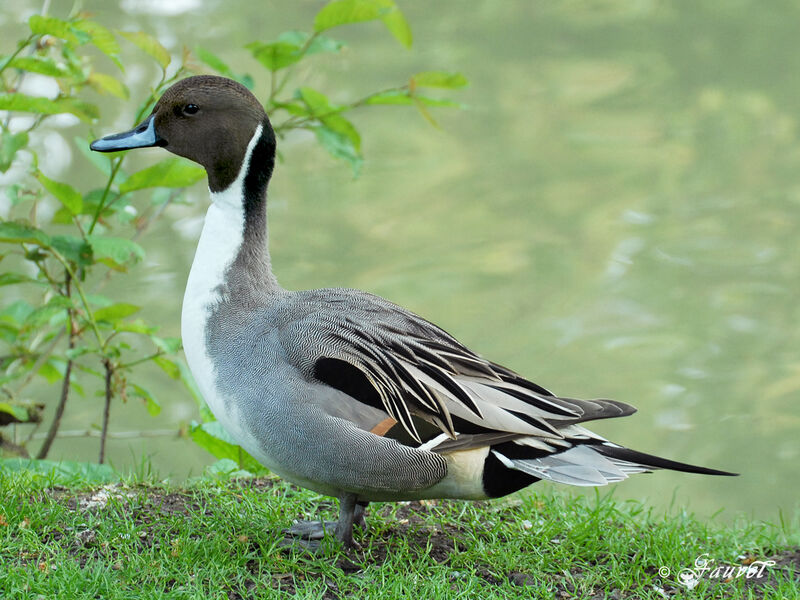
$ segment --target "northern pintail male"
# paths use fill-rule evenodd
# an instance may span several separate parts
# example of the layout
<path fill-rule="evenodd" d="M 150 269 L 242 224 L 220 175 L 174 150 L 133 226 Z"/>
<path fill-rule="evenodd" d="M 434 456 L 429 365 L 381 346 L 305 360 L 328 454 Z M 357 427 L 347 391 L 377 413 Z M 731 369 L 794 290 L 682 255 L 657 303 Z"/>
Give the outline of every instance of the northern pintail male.
<path fill-rule="evenodd" d="M 90 148 L 103 152 L 158 146 L 199 163 L 207 171 L 211 200 L 186 287 L 182 312 L 182 338 L 188 364 L 211 411 L 235 440 L 266 467 L 295 484 L 340 499 L 340 512 L 334 535 L 345 545 L 353 546 L 353 525 L 362 522 L 368 502 L 445 498 L 477 500 L 505 496 L 542 479 L 579 486 L 598 486 L 623 480 L 631 474 L 660 469 L 715 475 L 730 473 L 676 462 L 629 449 L 611 442 L 581 426 L 585 421 L 630 415 L 636 409 L 620 401 L 561 398 L 514 372 L 474 353 L 436 325 L 380 297 L 353 289 L 284 290 L 272 273 L 268 246 L 266 194 L 275 161 L 276 139 L 263 107 L 249 90 L 232 80 L 214 76 L 195 76 L 177 82 L 164 93 L 148 118 L 133 130 L 95 140 Z M 291 534 L 318 539 L 325 531 L 325 523 L 307 523 L 289 528 Z"/>

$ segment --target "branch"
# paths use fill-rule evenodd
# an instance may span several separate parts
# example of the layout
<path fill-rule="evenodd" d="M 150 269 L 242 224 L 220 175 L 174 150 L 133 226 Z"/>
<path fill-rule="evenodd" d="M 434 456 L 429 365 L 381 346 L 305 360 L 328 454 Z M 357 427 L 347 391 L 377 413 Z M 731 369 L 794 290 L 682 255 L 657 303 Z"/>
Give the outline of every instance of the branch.
<path fill-rule="evenodd" d="M 113 367 L 109 359 L 105 358 L 103 361 L 105 369 L 105 399 L 102 424 L 99 458 L 98 463 L 103 465 L 105 458 L 105 452 L 106 442 L 108 435 L 108 426 L 112 393 L 112 383 Z"/>
<path fill-rule="evenodd" d="M 47 456 L 58 431 L 68 398 L 71 380 L 71 374 L 73 363 L 72 359 L 68 359 L 62 383 L 61 393 L 54 417 L 46 436 L 45 440 L 35 458 L 44 460 Z M 72 311 L 70 308 L 67 312 L 68 318 L 67 326 L 69 331 L 68 348 L 71 349 L 75 347 L 75 334 L 76 334 Z M 65 279 L 65 290 L 67 297 L 70 297 L 70 287 L 71 277 L 67 271 Z"/>

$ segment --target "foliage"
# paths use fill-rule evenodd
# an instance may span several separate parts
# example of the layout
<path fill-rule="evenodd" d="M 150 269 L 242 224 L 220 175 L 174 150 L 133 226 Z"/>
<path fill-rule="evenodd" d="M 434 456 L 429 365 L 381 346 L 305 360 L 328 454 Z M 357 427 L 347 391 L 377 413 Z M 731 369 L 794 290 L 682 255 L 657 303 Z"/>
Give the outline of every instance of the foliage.
<path fill-rule="evenodd" d="M 33 424 L 26 440 L 0 438 L 2 452 L 28 456 L 27 446 L 41 421 L 46 404 L 28 395 L 27 386 L 38 380 L 60 388 L 46 439 L 35 455 L 45 459 L 58 432 L 65 405 L 73 392 L 82 396 L 94 389 L 102 401 L 99 463 L 104 461 L 111 401 L 137 398 L 153 416 L 160 412 L 160 401 L 141 384 L 140 366 L 154 363 L 170 377 L 182 382 L 199 404 L 204 423 L 192 426 L 191 438 L 218 457 L 237 460 L 239 466 L 255 472 L 260 466 L 226 437 L 202 402 L 179 355 L 180 340 L 160 337 L 157 327 L 138 318 L 139 306 L 100 293 L 109 278 L 123 276 L 146 257 L 139 239 L 170 205 L 184 201 L 184 188 L 204 178 L 202 168 L 172 156 L 135 173 L 125 169 L 126 153 L 95 155 L 86 149 L 91 135 L 74 139 L 81 157 L 96 167 L 98 176 L 78 187 L 52 177 L 46 164 L 40 165 L 32 133 L 45 127 L 50 116 L 68 114 L 88 124 L 99 120 L 100 110 L 89 99 L 92 91 L 126 102 L 131 94 L 120 78 L 123 67 L 120 40 L 137 47 L 157 65 L 160 77 L 137 110 L 135 124 L 145 117 L 161 93 L 175 81 L 199 69 L 188 50 L 177 60 L 155 38 L 144 32 L 115 31 L 78 13 L 66 19 L 37 15 L 29 18 L 29 33 L 8 56 L 0 56 L 0 111 L 7 111 L 1 124 L 0 173 L 15 172 L 15 183 L 5 190 L 12 207 L 9 217 L 0 221 L 0 286 L 26 286 L 0 305 L 0 426 L 23 423 Z M 288 31 L 272 42 L 254 42 L 245 46 L 269 74 L 270 90 L 265 106 L 280 137 L 297 128 L 313 131 L 319 143 L 335 158 L 347 161 L 356 176 L 363 161 L 360 132 L 345 114 L 359 107 L 382 105 L 413 105 L 433 124 L 428 107 L 458 105 L 418 93 L 421 88 L 459 88 L 468 82 L 459 74 L 429 71 L 414 75 L 404 84 L 342 104 L 332 102 L 324 92 L 304 85 L 295 68 L 320 53 L 338 53 L 345 45 L 322 34 L 339 25 L 379 19 L 403 46 L 411 46 L 411 31 L 402 13 L 392 0 L 334 0 L 317 13 L 312 32 Z M 207 49 L 196 48 L 196 58 L 210 69 L 252 88 L 256 77 L 237 73 Z M 19 91 L 24 79 L 34 73 L 57 82 L 56 97 L 31 96 Z M 43 217 L 45 207 L 56 207 L 52 218 Z"/>
<path fill-rule="evenodd" d="M 680 510 L 654 511 L 637 502 L 614 500 L 610 494 L 589 499 L 556 493 L 530 495 L 510 501 L 371 504 L 367 511 L 367 532 L 355 534 L 364 549 L 347 552 L 328 538 L 317 553 L 283 546 L 282 530 L 294 518 L 335 518 L 336 506 L 311 492 L 271 479 L 245 479 L 230 465 L 220 465 L 186 489 L 134 482 L 98 487 L 94 478 L 73 481 L 68 489 L 51 489 L 63 481 L 60 473 L 0 472 L 0 589 L 12 598 L 185 598 L 346 598 L 370 599 L 425 598 L 607 598 L 611 599 L 714 598 L 798 598 L 798 578 L 792 568 L 800 556 L 798 516 L 776 525 L 744 519 L 728 525 L 703 522 Z M 704 553 L 717 564 L 745 568 L 754 561 L 776 560 L 759 578 L 704 576 L 691 590 L 681 583 L 681 570 L 691 568 Z"/>

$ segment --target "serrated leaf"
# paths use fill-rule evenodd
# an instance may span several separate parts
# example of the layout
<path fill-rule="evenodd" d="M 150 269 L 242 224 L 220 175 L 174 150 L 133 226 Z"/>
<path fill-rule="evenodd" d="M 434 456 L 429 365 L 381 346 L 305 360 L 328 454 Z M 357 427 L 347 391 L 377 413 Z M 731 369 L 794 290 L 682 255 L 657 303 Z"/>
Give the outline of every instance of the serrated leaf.
<path fill-rule="evenodd" d="M 76 215 L 81 213 L 83 201 L 80 193 L 71 186 L 65 183 L 55 181 L 49 178 L 39 171 L 35 175 L 45 189 L 49 192 L 64 205 L 71 214 Z"/>
<path fill-rule="evenodd" d="M 126 265 L 134 263 L 143 259 L 145 255 L 144 251 L 139 245 L 132 241 L 124 238 L 110 237 L 95 235 L 88 235 L 87 240 L 92 247 L 95 260 L 100 261 L 116 270 L 124 270 Z"/>
<path fill-rule="evenodd" d="M 87 243 L 84 239 L 76 236 L 64 235 L 60 235 L 51 237 L 51 244 L 61 255 L 80 266 L 87 266 L 93 264 L 93 253 L 91 245 Z"/>
<path fill-rule="evenodd" d="M 140 189 L 155 187 L 186 187 L 193 184 L 202 179 L 205 175 L 204 169 L 191 163 L 184 159 L 176 158 L 167 158 L 141 171 L 131 174 L 125 182 L 119 187 L 121 194 Z"/>
<path fill-rule="evenodd" d="M 107 56 L 117 65 L 120 70 L 124 70 L 122 64 L 119 58 L 120 50 L 119 44 L 111 31 L 98 23 L 91 21 L 80 20 L 72 24 L 72 28 L 87 33 L 91 43 Z"/>
<path fill-rule="evenodd" d="M 146 406 L 148 413 L 152 416 L 157 416 L 161 411 L 161 405 L 152 394 L 145 388 L 137 384 L 131 384 L 133 395 L 143 400 Z"/>
<path fill-rule="evenodd" d="M 80 43 L 78 38 L 71 28 L 71 23 L 54 17 L 33 15 L 28 22 L 30 28 L 33 33 L 41 35 L 50 35 L 64 40 L 71 44 L 76 45 Z"/>
<path fill-rule="evenodd" d="M 117 303 L 110 306 L 95 310 L 93 314 L 96 321 L 104 321 L 112 324 L 139 311 L 141 307 L 132 304 L 124 303 Z"/>
<path fill-rule="evenodd" d="M 416 74 L 411 77 L 411 87 L 430 87 L 453 88 L 459 88 L 467 86 L 469 82 L 461 73 L 454 72 L 434 71 L 424 71 Z"/>
<path fill-rule="evenodd" d="M 170 378 L 175 379 L 180 379 L 181 374 L 180 369 L 177 364 L 173 361 L 169 359 L 162 356 L 158 356 L 153 359 L 153 362 L 161 368 Z"/>
<path fill-rule="evenodd" d="M 121 81 L 116 78 L 106 74 L 97 72 L 92 72 L 87 81 L 98 93 L 106 94 L 127 100 L 129 97 L 129 93 L 128 89 Z"/>
<path fill-rule="evenodd" d="M 193 441 L 216 457 L 221 459 L 226 458 L 234 461 L 241 467 L 253 473 L 263 473 L 267 471 L 261 464 L 235 443 L 233 439 L 222 427 L 217 421 L 199 424 L 193 421 L 190 428 L 190 435 Z"/>
<path fill-rule="evenodd" d="M 14 134 L 4 132 L 0 141 L 0 172 L 6 173 L 13 162 L 17 152 L 28 144 L 28 135 L 25 131 Z"/>
<path fill-rule="evenodd" d="M 170 54 L 159 41 L 147 33 L 139 31 L 133 32 L 118 31 L 118 33 L 155 59 L 165 71 L 171 60 Z"/>
<path fill-rule="evenodd" d="M 30 96 L 19 93 L 1 93 L 0 98 L 0 110 L 4 110 L 24 112 L 32 112 L 42 114 L 60 114 L 67 113 L 72 114 L 85 121 L 95 119 L 100 115 L 96 106 L 73 98 L 60 98 L 53 100 L 47 98 Z"/>
<path fill-rule="evenodd" d="M 69 72 L 49 58 L 36 56 L 31 56 L 23 57 L 17 56 L 8 63 L 8 67 L 27 71 L 53 77 L 62 77 L 68 75 Z M 0 63 L 4 63 L 5 57 L 0 59 Z"/>
<path fill-rule="evenodd" d="M 408 48 L 412 43 L 412 35 L 406 19 L 393 0 L 334 0 L 322 8 L 316 15 L 314 25 L 315 31 L 323 31 L 338 26 L 353 23 L 381 19 L 392 35 L 401 43 Z"/>
<path fill-rule="evenodd" d="M 354 178 L 358 176 L 363 160 L 360 154 L 349 137 L 337 131 L 330 129 L 324 125 L 313 128 L 319 142 L 325 150 L 335 158 L 344 160 L 349 163 L 353 171 Z"/>
<path fill-rule="evenodd" d="M 46 233 L 28 224 L 9 221 L 0 222 L 0 242 L 21 243 L 33 243 L 41 246 L 48 247 L 50 243 L 50 238 Z"/>

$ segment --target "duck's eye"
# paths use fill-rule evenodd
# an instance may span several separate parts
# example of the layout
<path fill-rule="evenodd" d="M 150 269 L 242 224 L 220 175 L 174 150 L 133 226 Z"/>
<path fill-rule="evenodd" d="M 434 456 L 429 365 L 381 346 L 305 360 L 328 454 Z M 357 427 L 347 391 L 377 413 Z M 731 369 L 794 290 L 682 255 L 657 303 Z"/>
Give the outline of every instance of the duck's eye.
<path fill-rule="evenodd" d="M 190 104 L 192 103 L 185 105 L 183 108 L 183 113 L 187 115 L 192 115 L 196 114 L 199 110 L 199 107 L 195 104 Z"/>

